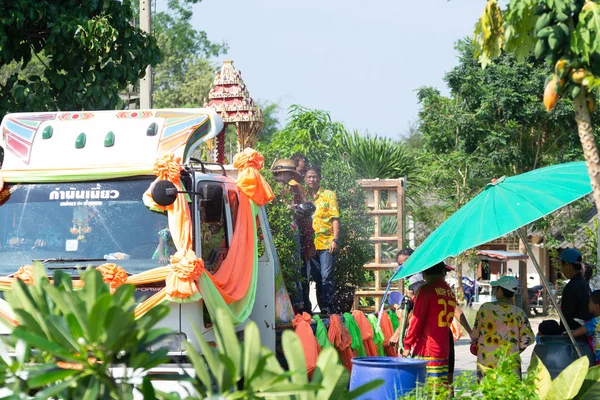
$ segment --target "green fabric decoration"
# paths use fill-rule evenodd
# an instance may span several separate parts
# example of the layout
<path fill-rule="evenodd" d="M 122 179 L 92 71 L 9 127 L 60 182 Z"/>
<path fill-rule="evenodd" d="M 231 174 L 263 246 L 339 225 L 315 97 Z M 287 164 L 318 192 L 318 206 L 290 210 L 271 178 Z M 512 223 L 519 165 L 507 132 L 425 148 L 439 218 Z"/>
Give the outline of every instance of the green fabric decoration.
<path fill-rule="evenodd" d="M 378 356 L 385 356 L 384 348 L 383 347 L 384 337 L 383 333 L 381 329 L 378 325 L 378 320 L 377 316 L 373 314 L 369 314 L 367 317 L 373 329 L 374 334 L 373 341 L 378 347 Z"/>
<path fill-rule="evenodd" d="M 350 333 L 352 339 L 351 348 L 355 350 L 357 357 L 366 357 L 366 352 L 362 340 L 362 336 L 359 328 L 354 318 L 351 313 L 346 312 L 344 315 L 344 324 L 348 329 Z"/>
<path fill-rule="evenodd" d="M 326 328 L 323 322 L 319 316 L 315 314 L 312 318 L 316 321 L 317 326 L 316 329 L 316 333 L 315 335 L 320 346 L 322 350 L 323 349 L 327 347 L 331 347 L 332 346 L 328 338 L 328 333 Z"/>
<path fill-rule="evenodd" d="M 387 311 L 391 321 L 393 328 L 394 332 L 398 329 L 399 325 L 399 320 L 397 315 L 393 310 L 389 310 Z"/>

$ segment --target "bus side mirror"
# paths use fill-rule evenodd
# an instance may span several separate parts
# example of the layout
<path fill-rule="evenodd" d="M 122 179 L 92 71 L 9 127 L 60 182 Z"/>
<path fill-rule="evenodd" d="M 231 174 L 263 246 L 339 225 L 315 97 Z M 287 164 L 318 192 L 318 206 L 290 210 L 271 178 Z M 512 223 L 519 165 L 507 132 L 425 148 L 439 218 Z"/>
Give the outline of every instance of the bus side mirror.
<path fill-rule="evenodd" d="M 199 205 L 201 208 L 202 218 L 202 222 L 209 223 L 218 223 L 222 221 L 223 205 L 223 199 L 224 193 L 222 185 L 220 183 L 212 182 L 199 182 L 197 189 L 197 193 L 199 200 Z"/>
<path fill-rule="evenodd" d="M 158 180 L 153 186 L 151 190 L 151 196 L 155 203 L 161 206 L 165 207 L 173 204 L 176 200 L 178 193 L 176 186 L 171 182 L 167 180 Z"/>

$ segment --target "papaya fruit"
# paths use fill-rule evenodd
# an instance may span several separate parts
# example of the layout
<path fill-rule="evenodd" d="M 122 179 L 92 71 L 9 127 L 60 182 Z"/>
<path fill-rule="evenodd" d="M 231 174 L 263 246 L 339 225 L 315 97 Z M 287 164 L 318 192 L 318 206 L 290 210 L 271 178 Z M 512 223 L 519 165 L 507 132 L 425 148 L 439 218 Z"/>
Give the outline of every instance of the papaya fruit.
<path fill-rule="evenodd" d="M 574 83 L 579 84 L 581 84 L 583 80 L 586 75 L 586 71 L 582 68 L 580 68 L 571 72 L 571 79 Z"/>
<path fill-rule="evenodd" d="M 556 63 L 555 68 L 555 75 L 556 75 L 560 78 L 564 78 L 568 73 L 570 69 L 569 65 L 568 60 L 564 59 L 561 59 Z"/>
<path fill-rule="evenodd" d="M 549 26 L 538 31 L 536 36 L 539 38 L 545 38 L 550 36 L 553 32 L 553 27 Z"/>
<path fill-rule="evenodd" d="M 556 20 L 560 22 L 562 22 L 566 21 L 569 17 L 568 15 L 562 12 L 557 12 L 556 15 Z"/>
<path fill-rule="evenodd" d="M 579 85 L 572 85 L 569 93 L 571 98 L 574 99 L 581 93 L 581 89 Z"/>
<path fill-rule="evenodd" d="M 561 44 L 561 41 L 559 37 L 553 32 L 548 36 L 548 43 L 551 50 L 555 50 L 559 48 Z"/>
<path fill-rule="evenodd" d="M 558 100 L 559 96 L 555 88 L 558 82 L 555 76 L 546 86 L 544 93 L 543 102 L 545 107 L 547 111 L 551 111 L 555 106 Z"/>
<path fill-rule="evenodd" d="M 535 32 L 538 32 L 548 26 L 549 22 L 550 24 L 551 14 L 549 13 L 545 13 L 540 16 L 536 22 L 535 27 Z"/>
<path fill-rule="evenodd" d="M 538 39 L 534 50 L 534 55 L 536 59 L 540 59 L 545 55 L 548 50 L 548 46 L 545 39 Z"/>

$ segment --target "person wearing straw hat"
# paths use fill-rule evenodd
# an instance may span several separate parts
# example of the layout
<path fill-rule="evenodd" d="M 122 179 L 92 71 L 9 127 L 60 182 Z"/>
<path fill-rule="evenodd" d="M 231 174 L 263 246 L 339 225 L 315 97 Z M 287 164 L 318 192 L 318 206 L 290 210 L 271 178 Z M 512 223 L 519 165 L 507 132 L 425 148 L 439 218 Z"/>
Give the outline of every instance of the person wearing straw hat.
<path fill-rule="evenodd" d="M 295 291 L 292 301 L 294 310 L 297 313 L 307 312 L 311 314 L 312 308 L 309 296 L 310 261 L 316 253 L 314 242 L 314 230 L 312 226 L 312 214 L 314 211 L 314 206 L 310 203 L 305 203 L 306 192 L 299 182 L 303 179 L 296 169 L 296 165 L 292 159 L 279 159 L 273 165 L 271 170 L 276 181 L 292 192 L 293 196 L 292 204 L 288 205 L 296 211 L 291 226 L 291 227 L 297 242 L 295 260 L 298 264 L 299 271 L 304 280 L 294 281 Z"/>

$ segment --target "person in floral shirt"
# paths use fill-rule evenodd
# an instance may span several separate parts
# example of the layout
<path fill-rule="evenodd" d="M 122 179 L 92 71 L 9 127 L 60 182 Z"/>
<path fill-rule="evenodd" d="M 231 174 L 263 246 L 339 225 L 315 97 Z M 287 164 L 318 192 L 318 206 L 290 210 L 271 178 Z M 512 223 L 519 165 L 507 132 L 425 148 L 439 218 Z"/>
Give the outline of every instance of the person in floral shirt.
<path fill-rule="evenodd" d="M 496 368 L 498 361 L 493 354 L 496 350 L 507 345 L 511 348 L 512 353 L 519 354 L 534 342 L 534 335 L 527 317 L 522 309 L 511 304 L 518 287 L 518 281 L 512 276 L 503 276 L 497 281 L 490 282 L 496 297 L 497 301 L 484 303 L 478 311 L 473 329 L 473 341 L 477 343 L 477 362 L 480 366 L 488 368 Z M 521 377 L 520 357 L 519 364 L 515 372 Z M 479 378 L 483 378 L 483 370 L 479 366 L 478 371 Z"/>
<path fill-rule="evenodd" d="M 313 202 L 316 208 L 313 217 L 313 226 L 315 233 L 314 241 L 316 253 L 312 260 L 312 273 L 316 283 L 317 291 L 317 299 L 321 313 L 331 314 L 333 310 L 334 276 L 333 278 L 335 255 L 339 248 L 340 225 L 337 198 L 334 192 L 320 187 L 321 179 L 321 170 L 319 166 L 311 165 L 306 169 L 305 180 L 308 190 L 307 200 Z"/>

